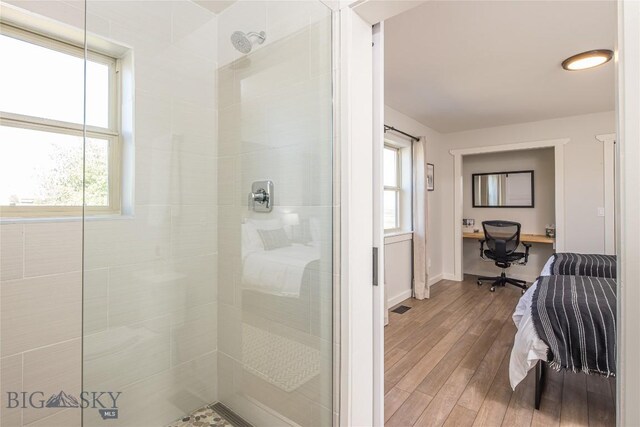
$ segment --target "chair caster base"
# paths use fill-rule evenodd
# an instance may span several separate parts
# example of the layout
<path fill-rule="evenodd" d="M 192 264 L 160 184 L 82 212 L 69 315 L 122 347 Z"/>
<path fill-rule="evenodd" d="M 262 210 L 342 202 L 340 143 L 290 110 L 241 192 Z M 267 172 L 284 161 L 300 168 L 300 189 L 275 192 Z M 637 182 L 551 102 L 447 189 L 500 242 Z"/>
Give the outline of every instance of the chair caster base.
<path fill-rule="evenodd" d="M 485 276 L 481 276 L 477 277 L 476 282 L 478 286 L 482 285 L 484 281 L 491 281 L 491 286 L 490 291 L 494 293 L 497 287 L 504 287 L 508 284 L 515 286 L 521 289 L 522 294 L 526 293 L 527 288 L 526 281 L 507 277 L 504 272 L 499 276 L 493 277 Z"/>

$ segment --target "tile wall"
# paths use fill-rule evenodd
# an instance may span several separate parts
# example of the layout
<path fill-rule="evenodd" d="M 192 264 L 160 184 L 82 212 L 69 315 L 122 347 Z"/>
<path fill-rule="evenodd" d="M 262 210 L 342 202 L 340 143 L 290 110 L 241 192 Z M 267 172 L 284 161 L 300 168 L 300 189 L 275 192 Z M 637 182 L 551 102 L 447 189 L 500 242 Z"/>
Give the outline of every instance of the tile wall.
<path fill-rule="evenodd" d="M 330 425 L 332 420 L 332 143 L 331 16 L 328 9 L 319 2 L 264 2 L 246 1 L 234 4 L 220 13 L 218 85 L 219 89 L 218 178 L 219 299 L 218 386 L 220 401 L 255 425 L 283 425 L 293 422 L 300 425 Z M 259 229 L 282 228 L 291 236 L 292 228 L 309 226 L 312 230 L 307 242 L 273 250 L 250 247 L 250 225 Z M 247 198 L 253 181 L 272 179 L 275 190 L 275 207 L 272 213 L 256 213 L 249 209 Z M 267 32 L 267 41 L 247 55 L 237 53 L 228 41 L 234 30 Z M 296 268 L 294 257 L 301 259 L 309 276 L 295 278 L 292 294 L 264 285 L 287 268 Z M 255 271 L 262 271 L 263 285 L 258 291 L 250 278 Z M 290 250 L 296 255 L 281 259 L 277 252 Z M 270 341 L 278 343 L 278 355 L 270 345 Z M 296 369 L 297 364 L 309 367 L 306 371 Z"/>
<path fill-rule="evenodd" d="M 0 386 L 2 392 L 42 390 L 47 396 L 60 390 L 77 395 L 81 389 L 121 391 L 119 419 L 108 422 L 114 426 L 160 426 L 219 399 L 247 419 L 259 424 L 329 425 L 332 417 L 332 121 L 331 82 L 331 15 L 321 2 L 239 1 L 216 16 L 191 1 L 86 1 L 87 31 L 133 50 L 135 89 L 133 99 L 133 141 L 126 161 L 133 163 L 133 201 L 126 216 L 86 221 L 84 225 L 78 220 L 3 223 L 0 227 Z M 276 219 L 291 233 L 291 218 L 298 224 L 313 224 L 309 246 L 318 251 L 308 272 L 314 277 L 293 297 L 251 291 L 244 281 L 242 225 L 248 219 Z M 80 426 L 81 416 L 79 409 L 2 409 L 0 426 Z M 84 0 L 8 0 L 11 4 L 78 28 L 84 27 Z M 265 216 L 248 213 L 247 195 L 252 181 L 271 178 L 276 184 L 276 209 Z M 232 49 L 229 38 L 234 30 L 267 32 L 267 41 L 245 57 Z M 93 409 L 83 413 L 85 427 L 104 423 Z M 256 360 L 255 342 L 266 342 L 269 358 Z M 308 371 L 283 370 L 273 364 L 279 361 L 289 368 L 300 362 Z"/>
<path fill-rule="evenodd" d="M 87 31 L 133 50 L 135 78 L 134 109 L 134 135 L 132 148 L 134 204 L 129 207 L 132 214 L 109 220 L 86 220 L 83 259 L 82 224 L 79 220 L 26 222 L 0 225 L 0 360 L 2 396 L 7 391 L 43 391 L 46 396 L 61 390 L 77 396 L 80 389 L 121 391 L 119 420 L 109 421 L 113 426 L 165 425 L 182 415 L 217 400 L 217 165 L 216 154 L 217 122 L 216 87 L 217 17 L 191 1 L 87 1 Z M 80 426 L 81 411 L 73 409 L 6 409 L 2 408 L 1 427 L 20 426 Z M 8 2 L 27 10 L 81 29 L 84 25 L 84 1 L 18 1 Z M 96 409 L 84 411 L 84 426 L 103 425 Z M 83 261 L 85 271 L 83 296 L 82 281 Z"/>

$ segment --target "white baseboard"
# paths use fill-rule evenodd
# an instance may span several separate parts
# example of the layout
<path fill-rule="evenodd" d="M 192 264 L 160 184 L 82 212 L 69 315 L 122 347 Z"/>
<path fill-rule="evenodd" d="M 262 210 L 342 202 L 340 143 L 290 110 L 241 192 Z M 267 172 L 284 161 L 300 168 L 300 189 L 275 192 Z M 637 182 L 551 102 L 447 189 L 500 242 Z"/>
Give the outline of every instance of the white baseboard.
<path fill-rule="evenodd" d="M 429 280 L 429 287 L 441 280 L 447 280 L 456 281 L 455 275 L 451 273 L 443 273 L 440 275 L 435 276 Z M 538 277 L 519 274 L 509 274 L 509 277 L 512 277 L 516 279 L 525 280 L 530 283 L 536 280 Z M 465 274 L 477 275 L 484 276 L 494 276 L 498 275 L 494 272 L 488 272 L 465 272 Z"/>
<path fill-rule="evenodd" d="M 389 298 L 388 299 L 387 304 L 388 302 L 388 307 L 390 308 L 394 306 L 411 297 L 412 293 L 412 289 L 408 289 L 397 295 Z"/>
<path fill-rule="evenodd" d="M 395 296 L 388 298 L 388 307 L 392 307 L 398 304 L 406 299 L 411 297 L 412 293 L 411 288 Z M 434 285 L 442 280 L 455 280 L 455 276 L 452 274 L 443 273 L 428 277 L 428 288 Z"/>
<path fill-rule="evenodd" d="M 428 282 L 428 286 L 430 287 L 437 283 L 443 279 L 443 274 L 437 274 L 437 275 L 429 277 Z"/>

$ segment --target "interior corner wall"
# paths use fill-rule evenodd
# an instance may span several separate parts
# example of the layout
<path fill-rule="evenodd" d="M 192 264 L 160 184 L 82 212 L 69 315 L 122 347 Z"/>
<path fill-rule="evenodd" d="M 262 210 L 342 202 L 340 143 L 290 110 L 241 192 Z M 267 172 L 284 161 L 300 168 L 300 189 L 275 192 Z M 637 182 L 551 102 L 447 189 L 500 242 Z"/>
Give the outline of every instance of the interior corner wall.
<path fill-rule="evenodd" d="M 426 161 L 435 165 L 435 190 L 428 193 L 427 208 L 427 225 L 428 229 L 427 244 L 427 269 L 429 284 L 433 284 L 443 278 L 442 238 L 442 195 L 446 188 L 440 178 L 442 159 L 449 161 L 448 157 L 442 157 L 442 153 L 447 153 L 443 135 L 388 106 L 385 106 L 385 124 L 396 128 L 415 136 L 425 136 L 427 141 L 426 154 Z M 390 132 L 385 136 L 392 139 L 403 138 Z"/>
<path fill-rule="evenodd" d="M 570 138 L 570 142 L 565 146 L 564 166 L 565 176 L 565 241 L 566 251 L 589 253 L 604 253 L 604 217 L 597 216 L 598 208 L 604 206 L 603 145 L 594 138 L 598 134 L 614 133 L 616 129 L 615 112 L 611 111 L 543 121 L 526 123 L 446 134 L 441 136 L 441 143 L 437 144 L 439 163 L 436 167 L 435 179 L 438 202 L 442 212 L 434 215 L 441 220 L 435 223 L 441 235 L 434 233 L 432 241 L 436 247 L 431 253 L 441 252 L 443 259 L 443 276 L 448 277 L 454 273 L 454 158 L 448 151 L 456 149 L 479 147 L 563 138 Z"/>

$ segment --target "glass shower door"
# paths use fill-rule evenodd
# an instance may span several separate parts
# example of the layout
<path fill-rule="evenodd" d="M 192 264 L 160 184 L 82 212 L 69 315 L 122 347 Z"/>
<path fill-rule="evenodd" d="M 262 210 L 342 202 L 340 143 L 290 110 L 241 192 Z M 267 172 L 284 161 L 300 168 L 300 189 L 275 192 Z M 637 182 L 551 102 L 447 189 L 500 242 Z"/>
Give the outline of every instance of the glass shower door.
<path fill-rule="evenodd" d="M 217 277 L 216 65 L 217 15 L 190 0 L 114 1 L 86 0 L 87 51 L 100 50 L 109 53 L 116 62 L 116 90 L 106 95 L 114 100 L 118 118 L 110 148 L 110 163 L 114 172 L 109 183 L 119 189 L 120 208 L 110 216 L 85 215 L 84 228 L 83 338 L 82 377 L 83 388 L 87 393 L 105 392 L 99 402 L 92 402 L 83 411 L 83 426 L 165 426 L 217 401 Z M 85 157 L 85 188 L 91 185 L 90 157 Z M 87 82 L 92 78 L 91 70 L 87 70 Z M 87 98 L 94 96 L 88 89 Z"/>
<path fill-rule="evenodd" d="M 331 11 L 319 1 L 130 1 L 86 0 L 87 55 L 98 52 L 114 60 L 114 91 L 100 95 L 87 90 L 86 97 L 107 96 L 117 118 L 108 137 L 109 196 L 118 202 L 111 213 L 84 215 L 83 278 L 82 383 L 85 393 L 104 392 L 99 402 L 92 401 L 82 412 L 83 426 L 172 426 L 224 417 L 257 425 L 332 425 L 333 416 L 333 294 L 332 23 Z M 92 129 L 88 126 L 85 141 L 85 192 L 93 183 L 88 147 Z M 87 83 L 96 75 L 87 68 Z"/>
<path fill-rule="evenodd" d="M 331 12 L 321 2 L 237 2 L 220 14 L 218 35 L 218 305 L 218 395 L 219 401 L 254 425 L 331 425 L 333 405 L 332 336 L 333 292 L 332 245 L 332 117 Z"/>

